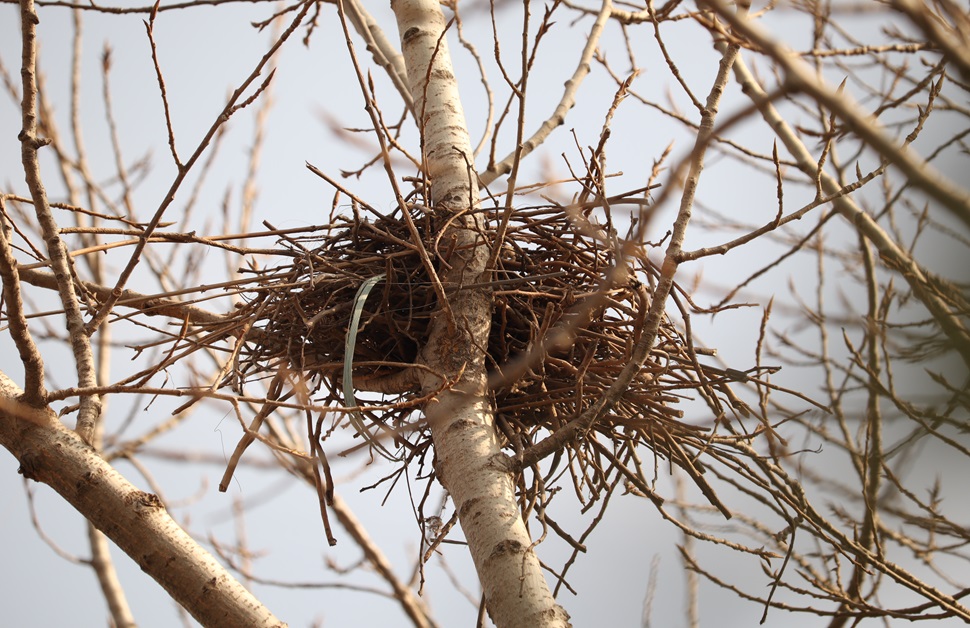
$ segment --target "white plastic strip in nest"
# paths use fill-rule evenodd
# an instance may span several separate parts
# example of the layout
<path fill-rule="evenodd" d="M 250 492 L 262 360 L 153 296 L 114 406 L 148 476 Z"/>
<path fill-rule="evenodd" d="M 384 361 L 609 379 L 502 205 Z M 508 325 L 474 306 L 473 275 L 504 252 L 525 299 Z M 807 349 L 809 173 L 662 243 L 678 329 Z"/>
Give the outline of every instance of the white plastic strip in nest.
<path fill-rule="evenodd" d="M 343 374 L 343 381 L 345 400 L 345 407 L 352 408 L 358 406 L 354 393 L 354 389 L 352 377 L 353 359 L 360 320 L 367 297 L 373 287 L 386 276 L 383 273 L 365 280 L 361 285 L 356 293 L 349 327 L 345 342 L 345 354 Z M 399 460 L 383 446 L 378 438 L 371 434 L 364 421 L 362 414 L 355 410 L 348 414 L 351 422 L 356 430 L 369 444 L 376 451 L 383 457 L 392 461 Z"/>

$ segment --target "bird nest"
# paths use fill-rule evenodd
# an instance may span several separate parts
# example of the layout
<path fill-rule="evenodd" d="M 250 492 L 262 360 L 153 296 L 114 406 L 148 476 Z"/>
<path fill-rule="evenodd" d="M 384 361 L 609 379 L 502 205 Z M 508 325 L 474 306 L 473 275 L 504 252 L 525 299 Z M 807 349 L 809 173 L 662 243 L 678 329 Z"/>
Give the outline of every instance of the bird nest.
<path fill-rule="evenodd" d="M 551 205 L 517 210 L 512 214 L 492 276 L 493 315 L 487 350 L 487 364 L 496 415 L 510 447 L 524 447 L 539 440 L 541 429 L 552 433 L 598 401 L 631 361 L 649 306 L 649 287 L 658 274 L 642 245 L 621 246 L 608 228 L 595 227 L 580 214 L 570 215 L 563 207 Z M 234 376 L 239 381 L 269 377 L 283 365 L 303 375 L 315 403 L 342 406 L 357 405 L 342 394 L 345 343 L 358 291 L 366 280 L 383 274 L 364 303 L 352 361 L 354 385 L 363 390 L 376 390 L 367 384 L 387 379 L 418 362 L 439 299 L 410 236 L 412 231 L 399 209 L 394 214 L 367 216 L 358 211 L 307 237 L 282 239 L 281 245 L 289 254 L 289 264 L 260 271 L 260 286 L 243 312 L 251 331 L 241 351 Z M 706 431 L 683 423 L 676 405 L 684 389 L 701 387 L 694 359 L 683 335 L 665 318 L 648 359 L 619 398 L 585 438 L 599 434 L 635 444 L 644 442 L 679 465 L 686 457 L 677 442 L 687 439 L 703 442 Z M 414 451 L 426 449 L 428 433 L 418 426 L 415 412 L 427 398 L 420 390 L 403 390 L 361 409 L 366 422 L 391 427 L 400 437 L 398 444 Z M 442 253 L 430 211 L 412 207 L 410 219 L 425 239 L 423 245 L 433 258 Z M 486 238 L 493 241 L 500 218 L 497 210 L 485 210 Z M 572 443 L 568 446 L 582 448 L 591 444 Z"/>

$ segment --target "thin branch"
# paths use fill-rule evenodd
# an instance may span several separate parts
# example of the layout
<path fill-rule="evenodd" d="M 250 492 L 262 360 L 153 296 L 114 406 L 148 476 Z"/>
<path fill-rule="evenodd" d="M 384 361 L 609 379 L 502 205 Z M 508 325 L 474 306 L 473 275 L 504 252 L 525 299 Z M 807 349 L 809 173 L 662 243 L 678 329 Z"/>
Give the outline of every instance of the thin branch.
<path fill-rule="evenodd" d="M 56 281 L 58 294 L 66 317 L 66 325 L 76 365 L 79 386 L 84 388 L 96 385 L 96 375 L 90 337 L 85 325 L 74 283 L 74 270 L 66 246 L 60 237 L 58 226 L 53 216 L 41 177 L 38 150 L 50 142 L 37 136 L 37 26 L 39 19 L 36 13 L 33 0 L 21 0 L 22 50 L 22 87 L 23 91 L 22 114 L 23 126 L 19 136 L 22 148 L 21 155 L 28 186 Z M 91 443 L 101 411 L 101 403 L 99 395 L 86 395 L 81 398 L 77 422 L 77 430 L 84 440 Z M 35 395 L 40 391 L 35 388 L 30 394 Z"/>
<path fill-rule="evenodd" d="M 2 279 L 3 303 L 10 334 L 17 348 L 25 374 L 25 390 L 24 403 L 41 408 L 46 402 L 47 392 L 44 383 L 44 365 L 43 358 L 28 329 L 21 291 L 21 284 L 16 262 L 8 236 L 8 222 L 2 194 L 0 197 L 0 279 Z"/>

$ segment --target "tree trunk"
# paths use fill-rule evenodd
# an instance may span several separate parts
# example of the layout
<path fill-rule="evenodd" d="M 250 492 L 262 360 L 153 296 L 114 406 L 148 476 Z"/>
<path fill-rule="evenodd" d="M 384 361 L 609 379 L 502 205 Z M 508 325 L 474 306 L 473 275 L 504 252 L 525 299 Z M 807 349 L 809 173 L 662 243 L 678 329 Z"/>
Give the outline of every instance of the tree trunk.
<path fill-rule="evenodd" d="M 485 349 L 487 345 L 492 313 L 491 293 L 485 288 L 450 291 L 447 303 L 439 303 L 421 358 L 428 368 L 456 384 L 424 408 L 435 446 L 437 477 L 452 497 L 483 589 L 487 608 L 493 622 L 501 628 L 513 626 L 568 626 L 568 616 L 552 597 L 519 510 L 507 456 L 502 453 L 494 425 L 494 411 L 486 393 Z M 421 133 L 425 174 L 431 183 L 431 205 L 442 231 L 439 250 L 445 253 L 438 270 L 441 281 L 450 287 L 488 282 L 486 263 L 491 249 L 484 233 L 474 160 L 444 31 L 445 21 L 437 0 L 393 0 L 392 6 L 397 18 L 410 88 Z M 441 386 L 440 378 L 425 375 L 424 388 L 431 391 Z"/>

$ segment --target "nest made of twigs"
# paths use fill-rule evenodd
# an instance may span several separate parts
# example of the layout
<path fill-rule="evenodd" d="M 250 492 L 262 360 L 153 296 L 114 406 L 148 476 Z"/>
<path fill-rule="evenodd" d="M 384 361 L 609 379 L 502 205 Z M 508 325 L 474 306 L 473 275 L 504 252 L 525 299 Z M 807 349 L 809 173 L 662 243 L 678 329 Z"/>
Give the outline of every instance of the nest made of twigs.
<path fill-rule="evenodd" d="M 632 357 L 649 304 L 649 287 L 657 272 L 643 251 L 620 261 L 601 228 L 596 234 L 557 205 L 517 210 L 508 228 L 493 280 L 493 315 L 488 347 L 487 366 L 495 373 L 533 349 L 592 299 L 596 301 L 586 323 L 574 330 L 566 347 L 540 352 L 538 359 L 513 381 L 504 381 L 492 391 L 501 427 L 510 438 L 529 443 L 539 428 L 554 431 L 597 401 Z M 288 364 L 310 381 L 320 382 L 317 401 L 344 404 L 339 385 L 344 362 L 344 346 L 355 295 L 364 281 L 379 274 L 386 275 L 366 301 L 353 359 L 354 382 L 390 375 L 416 362 L 438 299 L 418 255 L 409 244 L 411 231 L 400 213 L 369 219 L 357 213 L 311 237 L 281 241 L 291 256 L 289 264 L 262 272 L 263 282 L 245 310 L 252 327 L 262 331 L 242 351 L 236 378 L 255 379 L 276 371 L 280 364 Z M 644 442 L 674 460 L 681 458 L 670 436 L 698 437 L 700 430 L 678 421 L 677 390 L 699 386 L 683 336 L 667 321 L 663 322 L 651 356 L 610 411 L 594 426 L 598 432 Z M 396 407 L 367 417 L 399 425 L 408 420 L 416 408 L 400 402 Z M 604 287 L 604 278 L 617 263 L 629 265 L 625 283 Z M 410 216 L 422 233 L 435 234 L 430 213 L 415 208 Z M 433 253 L 439 243 L 429 234 L 424 247 Z M 417 398 L 419 391 L 404 394 L 399 402 Z M 486 225 L 495 225 L 497 216 L 488 215 Z"/>

